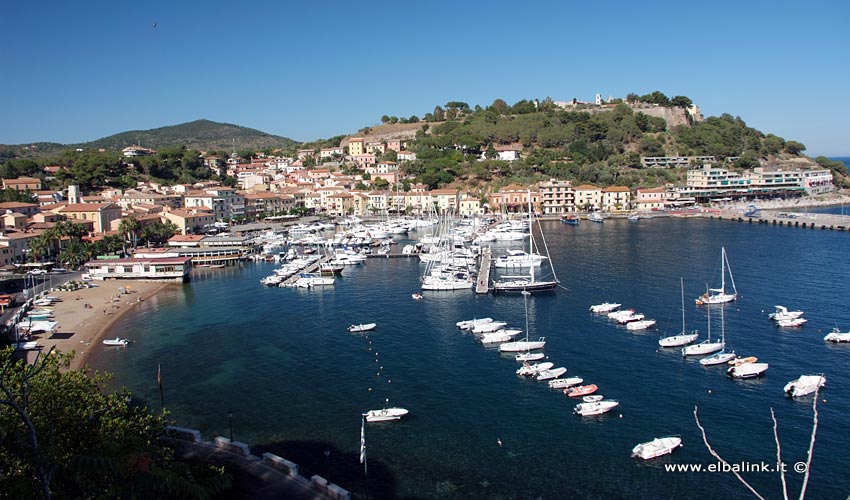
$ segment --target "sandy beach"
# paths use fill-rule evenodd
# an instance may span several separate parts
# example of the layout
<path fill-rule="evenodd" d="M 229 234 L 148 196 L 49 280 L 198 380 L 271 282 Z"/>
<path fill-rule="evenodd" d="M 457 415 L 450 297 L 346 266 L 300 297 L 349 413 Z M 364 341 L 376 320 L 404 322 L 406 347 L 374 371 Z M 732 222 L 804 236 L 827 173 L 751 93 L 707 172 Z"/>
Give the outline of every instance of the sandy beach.
<path fill-rule="evenodd" d="M 109 330 L 117 320 L 126 314 L 130 313 L 143 301 L 148 299 L 165 287 L 177 285 L 172 283 L 133 281 L 112 281 L 93 281 L 93 287 L 72 291 L 53 290 L 48 294 L 62 299 L 52 307 L 58 327 L 52 335 L 36 335 L 35 339 L 42 347 L 42 352 L 47 352 L 51 346 L 64 353 L 75 351 L 76 354 L 69 368 L 75 370 L 84 366 L 89 352 L 94 349 L 103 349 L 102 339 L 113 337 Z M 31 362 L 36 353 L 29 351 L 27 360 Z"/>

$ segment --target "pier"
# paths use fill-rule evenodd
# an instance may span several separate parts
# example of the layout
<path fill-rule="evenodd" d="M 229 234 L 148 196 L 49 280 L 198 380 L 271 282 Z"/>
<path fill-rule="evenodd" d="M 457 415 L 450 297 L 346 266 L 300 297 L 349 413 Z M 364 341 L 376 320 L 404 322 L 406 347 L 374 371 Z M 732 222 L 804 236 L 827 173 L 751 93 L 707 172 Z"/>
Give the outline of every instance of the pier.
<path fill-rule="evenodd" d="M 489 286 L 491 266 L 491 251 L 490 247 L 485 247 L 481 257 L 481 262 L 476 283 L 476 293 L 481 294 L 485 294 L 489 292 Z"/>
<path fill-rule="evenodd" d="M 300 274 L 305 273 L 312 273 L 317 272 L 322 264 L 326 263 L 331 260 L 331 256 L 323 256 L 322 258 L 303 269 L 285 279 L 279 286 L 286 286 L 292 284 L 300 278 Z"/>
<path fill-rule="evenodd" d="M 775 211 L 762 211 L 752 216 L 745 216 L 741 211 L 717 211 L 717 212 L 705 214 L 713 219 L 752 223 L 773 225 L 811 229 L 846 231 L 850 228 L 850 216 L 833 214 L 791 212 Z"/>

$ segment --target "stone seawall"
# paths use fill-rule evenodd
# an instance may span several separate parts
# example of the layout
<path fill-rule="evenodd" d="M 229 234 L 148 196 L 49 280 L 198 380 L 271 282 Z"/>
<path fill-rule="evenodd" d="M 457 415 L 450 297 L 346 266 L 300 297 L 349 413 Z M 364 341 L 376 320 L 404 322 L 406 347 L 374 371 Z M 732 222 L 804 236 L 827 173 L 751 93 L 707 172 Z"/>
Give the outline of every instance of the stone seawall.
<path fill-rule="evenodd" d="M 300 475 L 298 465 L 272 453 L 263 453 L 261 457 L 255 456 L 247 444 L 232 440 L 218 435 L 212 442 L 203 440 L 200 431 L 169 425 L 169 441 L 175 448 L 177 455 L 184 459 L 192 459 L 237 468 L 263 483 L 263 490 L 276 498 L 304 499 L 325 498 L 336 500 L 350 500 L 350 492 L 318 475 L 314 475 L 309 478 Z"/>

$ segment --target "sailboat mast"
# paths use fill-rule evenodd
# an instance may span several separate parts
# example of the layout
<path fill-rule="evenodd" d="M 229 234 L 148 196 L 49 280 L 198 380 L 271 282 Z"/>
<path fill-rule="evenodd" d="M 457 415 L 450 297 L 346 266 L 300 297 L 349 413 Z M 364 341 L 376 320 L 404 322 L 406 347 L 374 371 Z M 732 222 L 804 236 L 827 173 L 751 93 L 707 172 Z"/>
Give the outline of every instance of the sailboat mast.
<path fill-rule="evenodd" d="M 721 292 L 719 293 L 725 294 L 725 247 L 722 247 L 721 264 Z"/>
<path fill-rule="evenodd" d="M 682 332 L 684 335 L 686 331 L 685 320 L 684 294 L 683 279 L 684 278 L 680 277 L 681 300 L 682 316 Z"/>
<path fill-rule="evenodd" d="M 529 248 L 528 252 L 530 257 L 528 258 L 533 258 L 534 251 L 533 236 L 532 204 L 531 203 L 531 192 L 529 188 L 528 193 L 528 215 L 529 237 Z M 530 269 L 530 283 L 533 285 L 535 281 L 534 265 L 531 262 Z"/>
<path fill-rule="evenodd" d="M 725 247 L 723 247 L 723 257 L 725 264 L 725 265 L 729 272 L 730 276 L 730 280 L 732 284 L 733 288 L 733 292 L 736 296 L 737 295 L 737 291 L 733 276 L 728 261 L 728 256 L 727 256 L 725 251 Z"/>
<path fill-rule="evenodd" d="M 710 342 L 711 330 L 711 326 L 710 313 L 711 307 L 708 307 L 707 310 L 708 319 L 707 332 L 707 342 Z M 707 290 L 706 295 L 708 295 L 708 286 L 706 283 L 706 288 Z"/>

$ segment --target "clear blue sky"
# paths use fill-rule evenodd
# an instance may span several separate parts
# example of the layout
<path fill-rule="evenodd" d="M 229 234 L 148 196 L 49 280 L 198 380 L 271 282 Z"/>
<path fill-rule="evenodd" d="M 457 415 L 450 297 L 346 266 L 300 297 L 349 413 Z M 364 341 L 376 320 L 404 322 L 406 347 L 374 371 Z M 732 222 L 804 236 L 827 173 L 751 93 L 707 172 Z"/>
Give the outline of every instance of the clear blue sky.
<path fill-rule="evenodd" d="M 757 129 L 806 144 L 808 155 L 850 155 L 848 76 L 850 69 L 850 9 L 846 1 L 714 1 L 710 2 L 544 1 L 291 1 L 47 1 L 7 3 L 0 18 L 2 72 L 0 76 L 0 143 L 13 144 L 41 141 L 81 143 L 128 130 L 149 129 L 203 118 L 237 124 L 304 141 L 345 134 L 380 122 L 381 115 L 420 116 L 451 100 L 486 106 L 499 97 L 511 104 L 525 98 L 592 100 L 597 91 L 605 97 L 660 90 L 669 96 L 688 95 L 708 117 L 730 112 Z"/>

